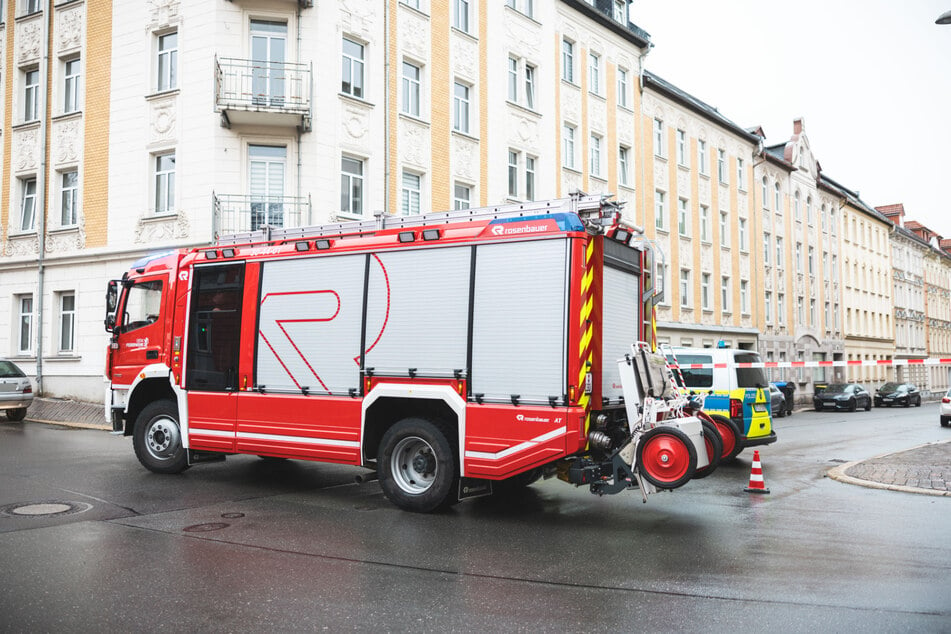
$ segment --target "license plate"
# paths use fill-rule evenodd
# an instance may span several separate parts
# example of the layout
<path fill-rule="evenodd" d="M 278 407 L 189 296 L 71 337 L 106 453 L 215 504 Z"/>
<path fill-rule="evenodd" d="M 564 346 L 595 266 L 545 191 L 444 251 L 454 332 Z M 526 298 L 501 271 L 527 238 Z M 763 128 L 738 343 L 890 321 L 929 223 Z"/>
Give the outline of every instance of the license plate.
<path fill-rule="evenodd" d="M 767 411 L 767 407 L 765 403 L 755 403 L 753 407 L 755 412 L 763 412 Z"/>
<path fill-rule="evenodd" d="M 884 397 L 883 402 L 890 402 L 894 400 L 891 398 L 885 398 Z"/>

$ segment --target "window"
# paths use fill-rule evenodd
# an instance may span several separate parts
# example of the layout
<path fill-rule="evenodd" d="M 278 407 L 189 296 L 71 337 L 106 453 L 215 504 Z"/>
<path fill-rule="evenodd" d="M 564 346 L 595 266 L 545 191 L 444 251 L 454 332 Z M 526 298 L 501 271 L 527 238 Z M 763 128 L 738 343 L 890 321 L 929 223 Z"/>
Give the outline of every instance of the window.
<path fill-rule="evenodd" d="M 534 0 L 506 0 L 506 4 L 507 6 L 520 12 L 529 17 L 533 17 L 534 13 Z M 519 8 L 519 4 L 521 4 L 521 8 Z"/>
<path fill-rule="evenodd" d="M 736 162 L 737 168 L 737 185 L 740 190 L 746 190 L 745 169 L 744 160 L 741 158 L 737 158 Z"/>
<path fill-rule="evenodd" d="M 470 10 L 469 5 L 469 0 L 452 0 L 453 4 L 453 18 L 452 26 L 461 31 L 468 33 L 469 31 L 469 14 Z"/>
<path fill-rule="evenodd" d="M 717 149 L 717 158 L 718 176 L 719 182 L 724 184 L 728 182 L 727 172 L 726 157 L 725 151 L 721 149 Z"/>
<path fill-rule="evenodd" d="M 809 325 L 814 328 L 816 321 L 816 299 L 810 299 L 810 301 Z"/>
<path fill-rule="evenodd" d="M 519 63 L 517 58 L 509 56 L 508 61 L 508 80 L 507 84 L 508 88 L 508 100 L 512 102 L 518 102 L 518 67 Z"/>
<path fill-rule="evenodd" d="M 777 293 L 777 322 L 783 323 L 786 317 L 785 312 L 785 297 L 784 293 Z"/>
<path fill-rule="evenodd" d="M 687 144 L 686 131 L 678 129 L 676 132 L 677 146 L 677 161 L 679 165 L 687 166 Z"/>
<path fill-rule="evenodd" d="M 536 71 L 535 66 L 525 63 L 525 106 L 533 110 L 535 106 L 535 93 Z"/>
<path fill-rule="evenodd" d="M 362 99 L 365 95 L 364 84 L 365 64 L 364 60 L 365 46 L 348 38 L 344 37 L 342 47 L 342 78 L 341 91 L 345 94 Z"/>
<path fill-rule="evenodd" d="M 730 276 L 721 276 L 721 312 L 730 312 L 730 300 L 731 296 L 730 285 Z"/>
<path fill-rule="evenodd" d="M 78 58 L 65 61 L 63 69 L 64 71 L 64 113 L 77 112 L 80 108 L 79 90 L 80 86 L 80 61 Z"/>
<path fill-rule="evenodd" d="M 345 213 L 356 215 L 364 215 L 364 160 L 343 156 L 341 160 L 341 197 L 340 210 Z"/>
<path fill-rule="evenodd" d="M 471 197 L 471 187 L 467 185 L 456 183 L 454 186 L 454 210 L 460 210 L 469 209 L 471 205 L 470 201 Z"/>
<path fill-rule="evenodd" d="M 699 139 L 697 143 L 698 145 L 698 169 L 701 175 L 709 175 L 706 144 L 706 140 Z"/>
<path fill-rule="evenodd" d="M 702 273 L 701 278 L 701 305 L 703 310 L 711 310 L 711 291 L 710 287 L 711 281 L 711 273 Z"/>
<path fill-rule="evenodd" d="M 804 323 L 804 298 L 798 295 L 796 305 L 797 303 L 797 321 L 800 325 Z"/>
<path fill-rule="evenodd" d="M 459 132 L 467 134 L 470 132 L 470 87 L 458 82 L 454 82 L 453 109 L 453 129 Z"/>
<path fill-rule="evenodd" d="M 36 178 L 30 178 L 20 181 L 21 197 L 21 216 L 20 229 L 23 231 L 30 231 L 34 230 L 34 226 L 36 209 L 36 190 L 37 182 Z"/>
<path fill-rule="evenodd" d="M 600 77 L 601 73 L 600 64 L 600 55 L 593 53 L 589 53 L 588 79 L 589 83 L 588 87 L 590 92 L 600 96 L 601 93 L 601 81 Z"/>
<path fill-rule="evenodd" d="M 678 198 L 678 229 L 679 235 L 685 237 L 689 235 L 688 212 L 688 201 L 683 198 Z"/>
<path fill-rule="evenodd" d="M 419 0 L 400 0 L 401 3 L 410 7 L 417 10 L 421 9 Z"/>
<path fill-rule="evenodd" d="M 574 83 L 574 44 L 571 40 L 564 39 L 562 43 L 562 79 L 566 81 Z"/>
<path fill-rule="evenodd" d="M 763 233 L 763 254 L 764 264 L 768 266 L 771 264 L 771 252 L 772 248 L 771 241 L 771 235 L 768 233 Z"/>
<path fill-rule="evenodd" d="M 620 145 L 618 152 L 618 183 L 625 186 L 629 184 L 629 148 Z"/>
<path fill-rule="evenodd" d="M 769 326 L 772 319 L 772 291 L 766 291 L 764 301 L 764 314 L 765 320 Z"/>
<path fill-rule="evenodd" d="M 808 272 L 810 276 L 815 276 L 815 254 L 814 247 L 810 246 L 808 248 Z"/>
<path fill-rule="evenodd" d="M 33 310 L 33 295 L 23 295 L 18 297 L 18 328 L 17 337 L 18 343 L 17 352 L 20 354 L 29 354 L 32 350 L 32 332 Z"/>
<path fill-rule="evenodd" d="M 614 20 L 621 23 L 622 25 L 627 26 L 627 0 L 614 0 L 613 5 L 613 16 Z"/>
<path fill-rule="evenodd" d="M 404 61 L 402 67 L 402 93 L 401 112 L 416 117 L 420 117 L 420 68 L 414 64 Z"/>
<path fill-rule="evenodd" d="M 780 185 L 777 181 L 774 186 L 774 209 L 777 214 L 782 213 L 782 198 Z"/>
<path fill-rule="evenodd" d="M 769 209 L 769 202 L 768 197 L 769 192 L 768 185 L 768 180 L 766 176 L 763 176 L 762 181 L 762 191 L 761 189 L 762 204 L 764 209 Z"/>
<path fill-rule="evenodd" d="M 42 10 L 42 4 L 43 0 L 23 0 L 23 15 L 27 15 L 39 12 Z"/>
<path fill-rule="evenodd" d="M 175 195 L 175 171 L 176 159 L 174 151 L 154 156 L 154 199 L 155 203 L 154 210 L 156 214 L 174 213 Z"/>
<path fill-rule="evenodd" d="M 684 307 L 691 307 L 690 286 L 690 269 L 680 269 L 680 304 Z"/>
<path fill-rule="evenodd" d="M 525 199 L 530 201 L 535 199 L 535 157 L 530 156 L 526 156 L 525 163 Z"/>
<path fill-rule="evenodd" d="M 700 205 L 700 237 L 703 242 L 711 242 L 711 220 L 709 207 L 705 205 Z"/>
<path fill-rule="evenodd" d="M 158 91 L 163 91 L 177 88 L 177 73 L 178 55 L 177 32 L 173 32 L 158 37 L 157 56 L 157 83 L 156 87 Z"/>
<path fill-rule="evenodd" d="M 776 236 L 776 265 L 778 268 L 782 268 L 784 263 L 784 253 L 783 238 L 780 236 Z"/>
<path fill-rule="evenodd" d="M 655 192 L 655 229 L 666 231 L 667 229 L 667 217 L 665 201 L 665 193 L 659 190 Z"/>
<path fill-rule="evenodd" d="M 668 296 L 666 292 L 666 287 L 668 264 L 662 263 L 657 268 L 657 276 L 656 287 L 660 290 L 661 298 L 660 303 L 664 305 L 669 305 Z"/>
<path fill-rule="evenodd" d="M 575 128 L 568 124 L 564 124 L 563 131 L 564 136 L 563 145 L 563 151 L 564 155 L 563 160 L 564 167 L 574 169 L 575 165 Z"/>
<path fill-rule="evenodd" d="M 601 146 L 602 138 L 598 135 L 592 134 L 590 139 L 589 152 L 589 171 L 592 176 L 598 177 L 602 177 L 601 168 Z"/>
<path fill-rule="evenodd" d="M 662 120 L 655 118 L 653 127 L 654 133 L 654 150 L 655 156 L 661 157 L 665 157 L 664 136 L 664 125 Z"/>
<path fill-rule="evenodd" d="M 284 198 L 287 148 L 283 146 L 274 146 L 249 144 L 248 149 L 249 179 L 249 192 L 251 196 L 250 217 L 250 228 L 254 232 L 263 226 L 284 227 Z"/>
<path fill-rule="evenodd" d="M 421 177 L 417 174 L 405 171 L 402 175 L 401 202 L 401 214 L 404 216 L 420 214 L 420 199 Z"/>
<path fill-rule="evenodd" d="M 519 152 L 510 150 L 508 152 L 508 193 L 509 197 L 516 198 L 518 197 L 518 174 Z"/>
<path fill-rule="evenodd" d="M 794 195 L 794 217 L 796 221 L 801 221 L 801 196 L 799 191 L 796 191 Z"/>
<path fill-rule="evenodd" d="M 741 217 L 738 221 L 739 247 L 741 251 L 748 251 L 747 220 Z"/>
<path fill-rule="evenodd" d="M 60 199 L 61 215 L 60 222 L 62 226 L 73 226 L 77 224 L 78 220 L 78 214 L 77 210 L 78 202 L 78 171 L 74 170 L 61 173 Z"/>
<path fill-rule="evenodd" d="M 75 322 L 75 294 L 72 292 L 64 292 L 59 294 L 59 352 L 72 352 L 74 348 Z"/>
<path fill-rule="evenodd" d="M 744 315 L 749 313 L 749 282 L 746 280 L 740 280 L 740 299 L 741 311 Z"/>
<path fill-rule="evenodd" d="M 628 71 L 622 67 L 618 67 L 617 72 L 617 97 L 618 105 L 624 107 L 628 107 Z"/>
<path fill-rule="evenodd" d="M 813 202 L 811 196 L 807 196 L 806 204 L 807 214 L 807 221 L 808 225 L 813 226 L 814 222 Z"/>
<path fill-rule="evenodd" d="M 33 121 L 39 119 L 39 69 L 29 70 L 24 72 L 24 121 Z"/>
<path fill-rule="evenodd" d="M 720 218 L 719 228 L 720 236 L 720 243 L 721 247 L 728 247 L 730 243 L 729 236 L 729 229 L 728 212 L 724 211 L 720 211 Z"/>

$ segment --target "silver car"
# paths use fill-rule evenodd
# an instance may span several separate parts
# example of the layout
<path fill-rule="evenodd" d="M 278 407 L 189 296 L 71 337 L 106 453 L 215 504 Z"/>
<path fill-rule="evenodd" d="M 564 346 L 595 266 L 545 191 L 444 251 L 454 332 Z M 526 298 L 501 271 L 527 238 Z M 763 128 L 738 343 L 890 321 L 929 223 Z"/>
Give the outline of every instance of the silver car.
<path fill-rule="evenodd" d="M 28 408 L 33 400 L 33 388 L 30 380 L 17 365 L 8 360 L 0 359 L 0 410 L 4 410 L 8 421 L 20 421 L 24 419 Z"/>
<path fill-rule="evenodd" d="M 951 390 L 950 388 L 942 399 L 940 405 L 940 422 L 941 426 L 946 427 L 951 426 Z"/>

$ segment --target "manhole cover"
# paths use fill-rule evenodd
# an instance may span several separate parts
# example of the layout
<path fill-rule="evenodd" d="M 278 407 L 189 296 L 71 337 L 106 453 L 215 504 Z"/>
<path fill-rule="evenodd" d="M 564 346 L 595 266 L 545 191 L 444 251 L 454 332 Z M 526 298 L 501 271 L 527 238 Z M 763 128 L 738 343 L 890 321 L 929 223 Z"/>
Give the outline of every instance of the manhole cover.
<path fill-rule="evenodd" d="M 47 501 L 31 503 L 16 503 L 0 507 L 0 513 L 7 516 L 26 517 L 59 516 L 84 512 L 90 509 L 91 505 L 79 502 L 60 501 Z"/>
<path fill-rule="evenodd" d="M 226 523 L 205 523 L 201 524 L 191 525 L 183 528 L 183 531 L 188 532 L 206 532 L 220 530 L 228 527 L 230 525 Z"/>

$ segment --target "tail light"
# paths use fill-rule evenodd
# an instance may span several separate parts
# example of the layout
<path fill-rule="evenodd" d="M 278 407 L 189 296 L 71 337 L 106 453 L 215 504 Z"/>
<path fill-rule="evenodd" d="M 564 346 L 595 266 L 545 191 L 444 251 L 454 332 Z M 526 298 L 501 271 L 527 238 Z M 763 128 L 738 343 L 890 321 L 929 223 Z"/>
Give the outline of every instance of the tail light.
<path fill-rule="evenodd" d="M 26 386 L 25 388 L 24 386 L 22 393 L 25 394 L 31 394 L 32 392 L 32 386 Z"/>
<path fill-rule="evenodd" d="M 736 399 L 730 399 L 730 418 L 743 418 L 743 401 Z"/>
<path fill-rule="evenodd" d="M 951 397 L 947 397 L 947 396 L 942 399 L 942 403 L 951 403 Z"/>

